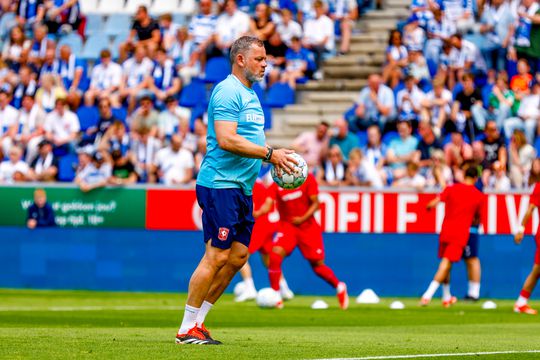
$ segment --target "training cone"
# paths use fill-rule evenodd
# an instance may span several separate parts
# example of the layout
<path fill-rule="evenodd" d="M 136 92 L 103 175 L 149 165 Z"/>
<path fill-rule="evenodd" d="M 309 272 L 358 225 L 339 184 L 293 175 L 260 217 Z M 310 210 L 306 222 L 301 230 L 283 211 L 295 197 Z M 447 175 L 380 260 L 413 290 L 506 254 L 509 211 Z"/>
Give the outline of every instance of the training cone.
<path fill-rule="evenodd" d="M 356 303 L 363 304 L 378 304 L 380 301 L 380 299 L 372 289 L 366 289 L 361 292 L 361 294 L 356 298 Z"/>
<path fill-rule="evenodd" d="M 482 309 L 490 310 L 495 309 L 497 308 L 497 304 L 495 302 L 488 300 L 489 301 L 485 301 L 482 306 Z"/>
<path fill-rule="evenodd" d="M 390 309 L 398 310 L 405 309 L 405 304 L 400 301 L 393 301 L 390 305 Z"/>
<path fill-rule="evenodd" d="M 319 299 L 315 301 L 314 302 L 311 306 L 312 309 L 328 309 L 329 306 L 328 305 L 324 300 Z"/>

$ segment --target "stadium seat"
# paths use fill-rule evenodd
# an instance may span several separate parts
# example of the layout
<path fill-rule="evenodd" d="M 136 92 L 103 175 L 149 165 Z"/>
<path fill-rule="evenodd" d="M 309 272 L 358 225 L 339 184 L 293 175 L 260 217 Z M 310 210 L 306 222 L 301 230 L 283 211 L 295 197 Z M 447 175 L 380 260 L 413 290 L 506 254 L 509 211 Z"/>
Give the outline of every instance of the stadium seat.
<path fill-rule="evenodd" d="M 76 56 L 80 56 L 83 48 L 83 41 L 80 35 L 74 32 L 60 38 L 57 45 L 57 52 L 64 45 L 68 45 L 71 49 L 72 53 L 76 55 Z"/>
<path fill-rule="evenodd" d="M 80 8 L 81 6 L 81 11 L 82 13 L 87 15 L 94 14 L 98 13 L 98 0 L 79 0 Z"/>
<path fill-rule="evenodd" d="M 368 139 L 367 138 L 367 131 L 363 130 L 357 133 L 358 140 L 360 147 L 366 146 L 367 144 Z"/>
<path fill-rule="evenodd" d="M 395 131 L 388 131 L 382 138 L 382 142 L 387 145 L 394 139 L 398 138 L 399 136 L 399 134 Z"/>
<path fill-rule="evenodd" d="M 72 182 L 75 177 L 75 170 L 78 163 L 78 159 L 77 155 L 73 154 L 67 154 L 67 155 L 60 157 L 58 163 L 59 167 L 58 172 L 58 180 L 62 182 Z"/>
<path fill-rule="evenodd" d="M 86 20 L 85 35 L 87 36 L 103 31 L 104 27 L 104 23 L 103 16 L 99 14 L 89 14 L 86 16 Z"/>
<path fill-rule="evenodd" d="M 228 59 L 224 57 L 216 57 L 209 59 L 206 65 L 205 71 L 206 77 L 205 75 L 204 81 L 208 83 L 217 83 L 225 79 L 231 71 L 231 67 Z"/>
<path fill-rule="evenodd" d="M 534 147 L 538 155 L 539 153 L 540 155 L 540 136 L 537 136 L 535 139 L 534 143 Z"/>
<path fill-rule="evenodd" d="M 438 68 L 438 63 L 431 59 L 427 59 L 427 64 L 430 74 L 432 78 L 437 74 Z"/>
<path fill-rule="evenodd" d="M 192 82 L 183 88 L 180 97 L 180 102 L 179 102 L 181 106 L 190 107 L 195 107 L 199 105 L 202 105 L 206 103 L 206 89 L 205 84 L 201 81 L 197 79 L 193 79 Z"/>
<path fill-rule="evenodd" d="M 102 33 L 97 33 L 88 37 L 83 50 L 81 56 L 84 59 L 95 61 L 99 58 L 99 53 L 104 49 L 109 47 L 109 38 L 106 34 Z"/>
<path fill-rule="evenodd" d="M 483 105 L 486 109 L 488 108 L 489 104 L 489 99 L 492 92 L 493 86 L 493 84 L 486 84 L 481 90 Z"/>
<path fill-rule="evenodd" d="M 272 128 L 272 110 L 271 108 L 267 106 L 263 106 L 263 111 L 265 119 L 264 128 L 264 130 L 267 130 Z"/>
<path fill-rule="evenodd" d="M 118 107 L 120 108 L 112 108 L 112 112 L 113 116 L 120 120 L 125 124 L 126 123 L 127 113 L 127 109 L 123 107 Z"/>
<path fill-rule="evenodd" d="M 191 113 L 190 126 L 190 130 L 193 131 L 194 127 L 195 120 L 198 118 L 202 118 L 207 110 L 206 106 L 202 105 L 199 105 L 192 109 Z"/>
<path fill-rule="evenodd" d="M 180 0 L 180 5 L 177 12 L 181 14 L 184 14 L 189 16 L 195 13 L 196 11 L 196 4 L 195 0 Z"/>
<path fill-rule="evenodd" d="M 103 14 L 118 14 L 123 12 L 124 10 L 124 0 L 113 0 L 115 1 L 107 0 L 101 0 L 97 8 L 97 12 Z"/>
<path fill-rule="evenodd" d="M 282 108 L 290 104 L 294 104 L 295 100 L 295 93 L 293 89 L 287 84 L 277 83 L 268 89 L 266 100 L 266 104 L 271 107 Z"/>
<path fill-rule="evenodd" d="M 105 23 L 104 27 L 104 31 L 107 35 L 112 36 L 125 35 L 129 34 L 131 26 L 131 17 L 127 14 L 123 14 L 115 13 L 108 17 L 107 21 Z"/>
<path fill-rule="evenodd" d="M 178 11 L 179 7 L 179 1 L 177 0 L 154 0 L 154 1 L 150 9 L 150 13 L 156 15 L 158 15 L 166 13 L 174 13 Z"/>
<path fill-rule="evenodd" d="M 80 127 L 81 131 L 85 132 L 88 129 L 93 126 L 96 126 L 99 118 L 99 113 L 97 108 L 93 106 L 89 107 L 85 106 L 81 106 L 77 111 L 77 116 L 79 117 Z"/>
<path fill-rule="evenodd" d="M 135 14 L 135 13 L 139 6 L 146 6 L 148 10 L 149 9 L 150 9 L 152 4 L 152 0 L 127 0 L 127 2 L 124 8 L 124 12 L 128 14 Z"/>

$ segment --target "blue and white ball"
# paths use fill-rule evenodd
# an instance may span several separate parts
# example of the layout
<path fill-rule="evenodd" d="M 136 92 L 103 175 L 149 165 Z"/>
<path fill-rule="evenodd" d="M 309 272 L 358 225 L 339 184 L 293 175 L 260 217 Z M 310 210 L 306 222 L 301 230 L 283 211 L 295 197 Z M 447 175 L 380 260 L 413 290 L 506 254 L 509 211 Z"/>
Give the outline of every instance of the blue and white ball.
<path fill-rule="evenodd" d="M 295 153 L 289 155 L 294 158 L 299 164 L 294 165 L 294 169 L 292 173 L 288 174 L 282 170 L 280 175 L 277 174 L 274 167 L 271 168 L 271 174 L 274 181 L 277 185 L 285 189 L 295 189 L 301 186 L 305 181 L 308 175 L 308 167 L 306 161 L 299 155 Z"/>

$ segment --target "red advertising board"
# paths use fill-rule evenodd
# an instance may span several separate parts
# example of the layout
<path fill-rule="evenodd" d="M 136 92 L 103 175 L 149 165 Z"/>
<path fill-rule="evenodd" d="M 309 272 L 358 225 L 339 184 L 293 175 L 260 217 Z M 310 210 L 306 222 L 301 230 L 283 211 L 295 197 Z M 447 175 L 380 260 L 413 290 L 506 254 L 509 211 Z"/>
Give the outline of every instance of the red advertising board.
<path fill-rule="evenodd" d="M 345 190 L 343 191 L 321 191 L 320 195 L 321 209 L 316 215 L 325 232 L 398 233 L 431 233 L 439 231 L 444 217 L 444 204 L 431 211 L 426 211 L 426 205 L 436 194 L 428 193 L 361 192 Z M 197 204 L 194 190 L 148 189 L 147 194 L 147 211 L 146 228 L 151 229 L 174 230 L 196 230 L 201 228 L 201 211 Z M 516 194 L 488 194 L 484 208 L 481 231 L 488 234 L 510 234 L 515 232 L 528 207 L 529 196 Z M 537 228 L 539 220 L 536 211 L 526 229 L 527 233 Z"/>

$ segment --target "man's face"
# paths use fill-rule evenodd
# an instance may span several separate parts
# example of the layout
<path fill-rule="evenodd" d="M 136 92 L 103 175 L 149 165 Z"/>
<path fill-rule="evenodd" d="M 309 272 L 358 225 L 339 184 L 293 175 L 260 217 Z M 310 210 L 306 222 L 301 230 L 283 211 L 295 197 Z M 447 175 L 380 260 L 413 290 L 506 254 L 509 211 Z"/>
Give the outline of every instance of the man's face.
<path fill-rule="evenodd" d="M 245 53 L 244 58 L 243 64 L 244 64 L 243 68 L 245 77 L 252 83 L 260 81 L 264 78 L 265 70 L 267 66 L 266 59 L 266 53 L 265 48 L 252 43 L 251 49 Z"/>
<path fill-rule="evenodd" d="M 418 132 L 421 137 L 424 137 L 429 135 L 429 126 L 426 124 L 421 122 L 418 126 Z"/>
<path fill-rule="evenodd" d="M 411 133 L 411 129 L 410 125 L 406 122 L 402 122 L 398 123 L 397 129 L 400 137 L 403 138 L 407 138 Z"/>
<path fill-rule="evenodd" d="M 9 158 L 11 162 L 15 164 L 16 163 L 21 159 L 21 152 L 16 149 L 11 149 L 9 152 Z"/>
<path fill-rule="evenodd" d="M 266 18 L 267 10 L 267 5 L 262 3 L 261 3 L 257 5 L 255 11 L 256 18 L 260 19 L 261 18 Z"/>
<path fill-rule="evenodd" d="M 379 88 L 381 82 L 381 78 L 380 77 L 376 75 L 373 75 L 368 78 L 368 85 L 370 88 L 372 90 L 377 92 Z"/>
<path fill-rule="evenodd" d="M 145 20 L 147 16 L 147 13 L 143 10 L 145 9 L 140 8 L 136 11 L 135 15 L 135 19 L 140 22 Z"/>
<path fill-rule="evenodd" d="M 64 113 L 65 107 L 65 103 L 62 101 L 57 101 L 55 105 L 55 110 L 59 113 L 57 114 L 63 115 Z"/>
<path fill-rule="evenodd" d="M 227 1 L 225 7 L 225 11 L 231 16 L 233 15 L 236 10 L 236 3 L 233 1 Z"/>
<path fill-rule="evenodd" d="M 19 73 L 20 81 L 22 84 L 27 85 L 30 83 L 31 78 L 31 74 L 30 70 L 26 67 L 23 67 L 20 71 Z"/>
<path fill-rule="evenodd" d="M 318 139 L 323 139 L 326 135 L 329 127 L 324 124 L 319 124 L 318 128 L 317 126 L 316 134 Z"/>
<path fill-rule="evenodd" d="M 104 66 L 108 66 L 110 64 L 111 60 L 111 58 L 109 57 L 101 57 L 101 62 Z"/>
<path fill-rule="evenodd" d="M 47 200 L 46 195 L 38 194 L 34 196 L 34 201 L 36 205 L 40 208 L 44 207 L 46 203 Z"/>
<path fill-rule="evenodd" d="M 141 101 L 141 106 L 142 110 L 146 113 L 150 112 L 150 111 L 152 107 L 152 102 L 150 100 L 146 99 L 145 99 Z"/>
<path fill-rule="evenodd" d="M 493 140 L 498 139 L 499 135 L 499 133 L 496 125 L 495 122 L 488 122 L 488 123 L 486 126 L 485 131 L 486 139 L 491 140 Z"/>
<path fill-rule="evenodd" d="M 22 106 L 26 111 L 30 111 L 32 108 L 34 104 L 34 102 L 33 98 L 29 96 L 24 96 L 22 100 Z"/>
<path fill-rule="evenodd" d="M 0 93 L 0 106 L 4 107 L 8 104 L 9 100 L 7 94 L 3 93 Z"/>
<path fill-rule="evenodd" d="M 174 152 L 178 152 L 181 148 L 181 144 L 182 144 L 180 137 L 177 135 L 176 135 L 171 138 L 171 148 Z"/>
<path fill-rule="evenodd" d="M 367 131 L 367 135 L 369 144 L 375 145 L 379 144 L 381 136 L 379 131 L 378 129 L 374 127 L 370 127 Z"/>
<path fill-rule="evenodd" d="M 141 46 L 139 46 L 135 49 L 135 53 L 134 55 L 135 59 L 138 63 L 142 62 L 146 54 L 146 53 L 145 49 Z"/>
<path fill-rule="evenodd" d="M 98 106 L 99 110 L 100 116 L 105 117 L 109 117 L 109 116 L 111 112 L 111 106 L 109 102 L 104 100 L 100 101 Z"/>
<path fill-rule="evenodd" d="M 211 13 L 212 2 L 209 0 L 201 0 L 200 3 L 200 10 L 202 14 L 207 15 Z"/>
<path fill-rule="evenodd" d="M 316 15 L 317 18 L 323 15 L 324 15 L 325 11 L 323 6 L 317 6 L 314 8 Z"/>
<path fill-rule="evenodd" d="M 48 154 L 52 152 L 52 146 L 49 144 L 44 144 L 39 148 L 39 152 L 42 157 L 44 157 L 48 155 Z"/>
<path fill-rule="evenodd" d="M 65 61 L 68 61 L 71 54 L 71 50 L 70 50 L 69 46 L 65 45 L 61 47 L 60 52 L 60 58 Z"/>
<path fill-rule="evenodd" d="M 456 48 L 460 49 L 461 47 L 461 41 L 457 36 L 456 38 L 455 36 L 451 38 L 451 45 Z"/>
<path fill-rule="evenodd" d="M 474 90 L 474 81 L 472 79 L 468 78 L 463 81 L 463 86 L 464 90 L 469 91 L 469 92 Z"/>

